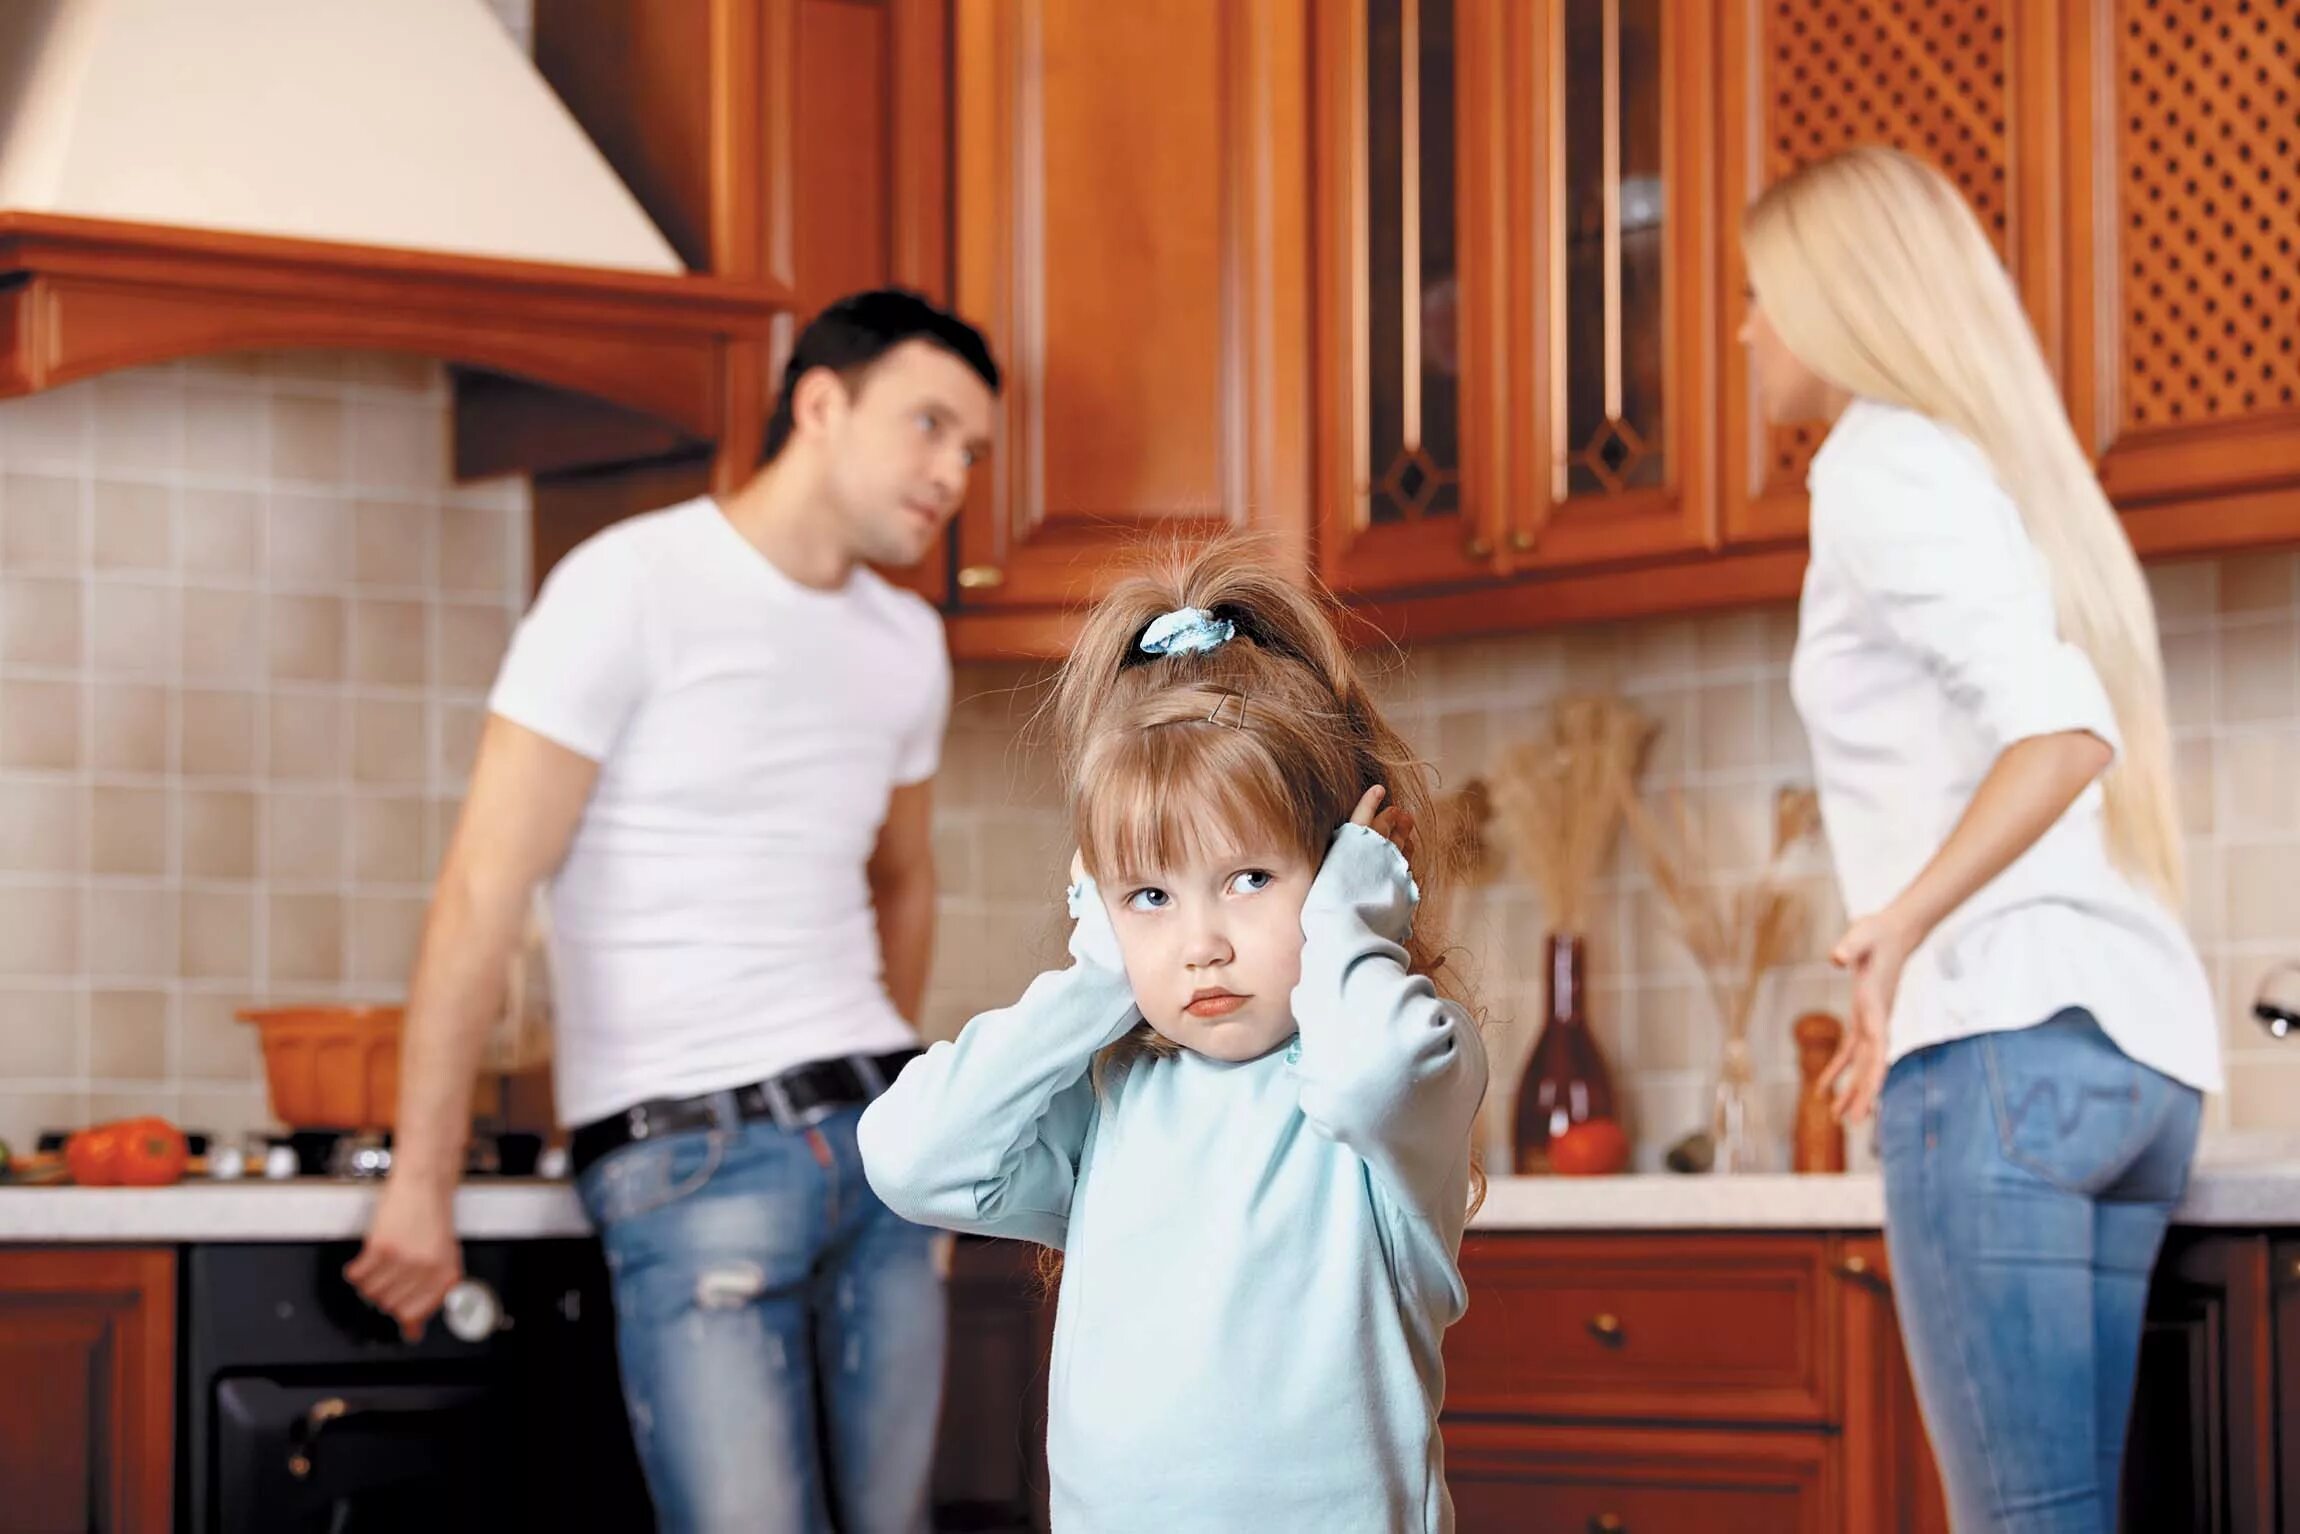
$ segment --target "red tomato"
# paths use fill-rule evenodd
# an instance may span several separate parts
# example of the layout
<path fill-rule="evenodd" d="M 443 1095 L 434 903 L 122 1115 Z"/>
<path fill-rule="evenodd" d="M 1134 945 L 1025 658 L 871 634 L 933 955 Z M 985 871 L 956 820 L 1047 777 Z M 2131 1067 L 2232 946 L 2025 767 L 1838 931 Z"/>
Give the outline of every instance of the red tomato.
<path fill-rule="evenodd" d="M 117 1174 L 119 1183 L 130 1186 L 161 1186 L 175 1184 L 183 1177 L 188 1161 L 188 1144 L 183 1134 L 164 1119 L 146 1118 L 128 1121 L 114 1127 L 118 1137 Z"/>
<path fill-rule="evenodd" d="M 1629 1164 L 1630 1142 L 1619 1123 L 1612 1119 L 1594 1119 L 1574 1124 L 1550 1140 L 1549 1157 L 1553 1171 L 1565 1175 L 1605 1175 L 1620 1172 Z"/>
<path fill-rule="evenodd" d="M 188 1163 L 188 1147 L 184 1135 L 164 1119 L 148 1117 L 112 1122 L 75 1133 L 66 1142 L 65 1161 L 74 1181 L 83 1186 L 162 1186 L 180 1181 Z"/>
<path fill-rule="evenodd" d="M 101 1186 L 115 1183 L 119 1154 L 119 1139 L 114 1129 L 107 1125 L 74 1132 L 66 1141 L 65 1158 L 67 1167 L 74 1182 L 83 1186 Z"/>

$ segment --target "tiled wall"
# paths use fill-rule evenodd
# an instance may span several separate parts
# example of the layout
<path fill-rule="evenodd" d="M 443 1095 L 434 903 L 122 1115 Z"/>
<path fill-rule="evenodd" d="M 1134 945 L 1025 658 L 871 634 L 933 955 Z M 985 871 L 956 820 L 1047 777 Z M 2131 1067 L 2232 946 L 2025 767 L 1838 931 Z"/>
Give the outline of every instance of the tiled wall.
<path fill-rule="evenodd" d="M 2300 902 L 2290 898 L 2300 858 L 2300 565 L 2279 554 L 2156 569 L 2191 853 L 2191 924 L 2218 985 L 2233 1085 L 2212 1111 L 2220 1128 L 2300 1128 L 2300 1045 L 2277 1046 L 2247 1016 L 2262 971 L 2278 958 L 2300 958 Z M 1643 782 L 1650 790 L 1680 789 L 1705 825 L 1712 867 L 1749 872 L 1766 849 L 1774 789 L 1809 776 L 1806 748 L 1785 685 L 1794 614 L 1775 610 L 1422 649 L 1382 684 L 1397 721 L 1453 782 L 1490 771 L 1501 748 L 1528 733 L 1537 705 L 1564 692 L 1616 688 L 1662 723 Z M 929 1030 L 947 1035 L 976 1010 L 1008 1000 L 1040 965 L 1059 961 L 1061 928 L 1054 906 L 1068 844 L 1042 755 L 1016 746 L 1014 728 L 1038 701 L 1033 673 L 967 667 L 941 795 L 944 930 L 929 1008 Z M 1591 1015 L 1624 1090 L 1642 1165 L 1702 1119 L 1716 1035 L 1707 999 L 1641 869 L 1623 846 L 1603 883 L 1591 941 Z M 1542 910 L 1506 853 L 1501 882 L 1463 896 L 1454 925 L 1489 1013 L 1488 1044 L 1496 1066 L 1487 1129 L 1494 1165 L 1504 1165 L 1510 1101 L 1540 1009 Z M 1846 990 L 1822 958 L 1843 917 L 1817 847 L 1792 864 L 1815 912 L 1798 962 L 1770 984 L 1753 1033 L 1784 1147 L 1796 1076 L 1788 1022 L 1809 1007 L 1842 1012 Z"/>
<path fill-rule="evenodd" d="M 524 590 L 524 499 L 518 485 L 450 486 L 445 385 L 435 366 L 385 357 L 288 353 L 151 368 L 0 405 L 0 1137 L 135 1110 L 227 1131 L 267 1117 L 254 1039 L 231 1011 L 258 1000 L 397 997 L 501 647 Z M 2300 905 L 2283 898 L 2300 857 L 2300 567 L 2291 556 L 2249 556 L 2156 570 L 2192 851 L 2192 923 L 2220 987 L 2233 1084 L 2214 1121 L 2238 1128 L 2300 1128 L 2300 1048 L 2273 1045 L 2245 1014 L 2267 965 L 2300 954 Z M 1662 722 L 1646 785 L 1682 788 L 1708 823 L 1718 866 L 1747 869 L 1762 850 L 1773 790 L 1808 770 L 1784 680 L 1792 614 L 1778 610 L 1424 649 L 1382 681 L 1396 717 L 1452 781 L 1486 772 L 1543 701 L 1567 691 L 1616 687 Z M 1034 669 L 964 667 L 941 786 L 938 837 L 945 893 L 927 1030 L 938 1037 L 1012 995 L 1062 948 L 1057 900 L 1068 843 L 1046 755 L 1020 732 L 1043 695 Z M 1624 1089 L 1643 1161 L 1697 1122 L 1714 1048 L 1707 1003 L 1640 870 L 1624 851 L 1608 873 L 1592 938 L 1592 1015 Z M 1495 1164 L 1539 996 L 1539 904 L 1506 858 L 1501 882 L 1461 898 L 1455 930 L 1489 1013 Z M 1808 1006 L 1842 1008 L 1843 989 L 1819 957 L 1840 918 L 1821 858 L 1797 865 L 1817 913 L 1801 958 L 1763 1000 L 1758 1049 L 1784 1126 L 1793 1072 L 1786 1021 Z"/>
<path fill-rule="evenodd" d="M 231 1014 L 249 1001 L 400 997 L 435 862 L 474 747 L 484 694 L 524 592 L 525 493 L 519 482 L 450 486 L 447 386 L 437 365 L 398 357 L 301 353 L 205 360 L 115 375 L 0 404 L 0 1137 L 129 1112 L 161 1111 L 189 1126 L 229 1131 L 268 1119 L 254 1034 Z"/>

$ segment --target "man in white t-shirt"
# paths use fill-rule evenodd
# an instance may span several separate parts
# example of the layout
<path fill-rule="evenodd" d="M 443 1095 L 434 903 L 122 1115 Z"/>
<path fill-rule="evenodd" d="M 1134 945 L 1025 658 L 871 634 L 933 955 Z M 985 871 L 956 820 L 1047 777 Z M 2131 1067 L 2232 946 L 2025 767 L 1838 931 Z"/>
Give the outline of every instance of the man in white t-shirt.
<path fill-rule="evenodd" d="M 938 614 L 867 567 L 917 564 L 955 511 L 990 434 L 998 371 L 976 330 L 912 294 L 882 290 L 840 300 L 798 338 L 767 433 L 765 467 L 737 492 L 627 519 L 578 546 L 550 574 L 504 659 L 462 817 L 443 865 L 410 992 L 394 1165 L 350 1281 L 415 1335 L 462 1273 L 451 1202 L 465 1153 L 476 1064 L 535 883 L 550 878 L 558 1103 L 583 1201 L 601 1232 L 614 1284 L 623 1385 L 642 1462 L 665 1530 L 923 1532 L 942 1378 L 944 1305 L 927 1232 L 895 1219 L 870 1192 L 854 1143 L 858 1113 L 912 1055 L 934 921 L 929 792 L 948 710 L 949 670 Z"/>

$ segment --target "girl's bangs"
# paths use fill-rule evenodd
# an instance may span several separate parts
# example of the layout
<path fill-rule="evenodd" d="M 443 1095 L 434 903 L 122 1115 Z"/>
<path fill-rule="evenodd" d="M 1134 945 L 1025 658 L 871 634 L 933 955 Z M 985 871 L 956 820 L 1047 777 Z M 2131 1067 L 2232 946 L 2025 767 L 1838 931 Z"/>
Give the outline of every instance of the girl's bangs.
<path fill-rule="evenodd" d="M 1300 825 L 1301 811 L 1269 752 L 1245 732 L 1224 726 L 1181 725 L 1130 731 L 1092 764 L 1087 777 L 1096 784 L 1079 817 L 1079 840 L 1087 863 L 1105 883 L 1139 878 L 1194 863 L 1276 851 L 1313 852 Z"/>

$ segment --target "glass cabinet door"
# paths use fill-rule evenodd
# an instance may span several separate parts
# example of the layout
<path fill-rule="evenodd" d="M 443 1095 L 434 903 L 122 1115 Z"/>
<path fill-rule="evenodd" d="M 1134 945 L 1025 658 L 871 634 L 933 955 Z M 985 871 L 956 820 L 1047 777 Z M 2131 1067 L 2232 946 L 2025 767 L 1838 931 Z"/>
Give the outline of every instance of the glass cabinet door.
<path fill-rule="evenodd" d="M 1524 9 L 1534 22 L 1514 46 L 1525 51 L 1534 75 L 1531 165 L 1525 177 L 1530 323 L 1520 340 L 1529 375 L 1516 421 L 1539 450 L 1520 466 L 1513 499 L 1512 548 L 1526 564 L 1583 563 L 1675 550 L 1704 542 L 1712 519 L 1694 431 L 1697 400 L 1707 398 L 1704 318 L 1711 312 L 1715 264 L 1703 251 L 1719 237 L 1705 172 L 1713 8 L 1676 0 L 1538 0 Z"/>
<path fill-rule="evenodd" d="M 1476 456 L 1494 445 L 1478 414 L 1491 418 L 1499 403 L 1494 266 L 1475 245 L 1481 231 L 1495 230 L 1503 127 L 1499 119 L 1496 0 L 1339 0 L 1318 7 L 1318 237 L 1321 268 L 1319 414 L 1324 574 L 1337 587 L 1360 590 L 1443 584 L 1493 570 L 1497 475 Z"/>

